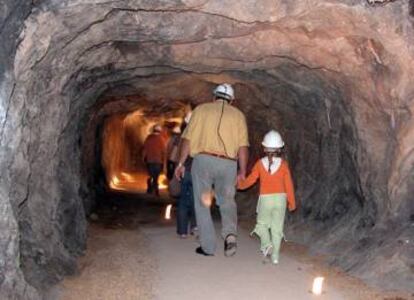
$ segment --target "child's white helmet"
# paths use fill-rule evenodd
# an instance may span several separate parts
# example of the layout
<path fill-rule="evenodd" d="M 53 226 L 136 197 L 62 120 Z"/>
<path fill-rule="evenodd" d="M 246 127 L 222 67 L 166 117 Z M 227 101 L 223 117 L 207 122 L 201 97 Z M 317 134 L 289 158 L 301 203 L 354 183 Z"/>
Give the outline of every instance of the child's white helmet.
<path fill-rule="evenodd" d="M 284 141 L 283 141 L 281 136 L 277 131 L 273 130 L 271 130 L 265 135 L 263 140 L 262 145 L 267 148 L 282 148 L 284 145 Z"/>

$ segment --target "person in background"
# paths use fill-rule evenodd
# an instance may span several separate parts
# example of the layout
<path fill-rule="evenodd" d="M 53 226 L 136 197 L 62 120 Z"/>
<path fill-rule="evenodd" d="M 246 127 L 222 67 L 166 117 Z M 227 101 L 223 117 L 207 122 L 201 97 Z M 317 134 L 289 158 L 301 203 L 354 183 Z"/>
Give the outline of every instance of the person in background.
<path fill-rule="evenodd" d="M 235 201 L 236 178 L 245 179 L 249 143 L 245 116 L 240 110 L 232 105 L 235 97 L 232 85 L 224 83 L 217 86 L 213 91 L 214 98 L 212 102 L 201 104 L 193 111 L 191 119 L 182 137 L 179 162 L 174 175 L 181 179 L 184 175 L 186 168 L 184 164 L 189 155 L 194 158 L 191 171 L 194 193 L 194 202 L 199 235 L 200 246 L 196 250 L 197 254 L 208 256 L 214 255 L 216 248 L 216 235 L 210 209 L 212 202 L 212 196 L 213 188 L 220 211 L 222 223 L 222 236 L 224 240 L 224 256 L 232 256 L 236 253 L 237 245 L 237 207 Z M 237 162 L 239 162 L 239 171 L 237 171 Z"/>
<path fill-rule="evenodd" d="M 158 124 L 153 127 L 152 132 L 146 139 L 144 142 L 142 156 L 143 160 L 146 165 L 149 176 L 147 183 L 147 193 L 151 194 L 155 193 L 158 197 L 159 195 L 158 179 L 163 169 L 163 165 L 165 160 L 166 155 L 165 144 L 163 137 L 161 136 L 162 126 Z"/>
<path fill-rule="evenodd" d="M 238 184 L 238 188 L 245 189 L 253 185 L 259 178 L 260 184 L 260 193 L 257 208 L 257 221 L 253 232 L 259 236 L 261 244 L 260 248 L 265 258 L 270 255 L 273 264 L 277 264 L 279 260 L 279 255 L 281 242 L 283 235 L 283 230 L 286 206 L 291 213 L 296 208 L 293 184 L 290 171 L 287 162 L 281 158 L 282 150 L 284 143 L 279 133 L 274 130 L 270 130 L 264 137 L 262 144 L 264 148 L 265 156 L 256 162 L 250 175 L 244 180 L 240 180 Z"/>
<path fill-rule="evenodd" d="M 177 233 L 180 238 L 186 238 L 188 235 L 188 230 L 190 226 L 190 234 L 193 235 L 197 230 L 195 215 L 194 205 L 193 188 L 191 172 L 192 158 L 188 156 L 184 163 L 185 171 L 184 175 L 181 181 L 181 191 L 180 196 L 178 200 L 177 207 Z M 182 133 L 184 131 L 191 117 L 191 112 L 186 115 L 186 116 L 182 124 L 181 129 Z"/>
<path fill-rule="evenodd" d="M 179 147 L 181 131 L 180 127 L 176 126 L 172 129 L 172 131 L 167 146 L 167 177 L 169 181 L 173 178 L 175 169 L 179 158 Z"/>

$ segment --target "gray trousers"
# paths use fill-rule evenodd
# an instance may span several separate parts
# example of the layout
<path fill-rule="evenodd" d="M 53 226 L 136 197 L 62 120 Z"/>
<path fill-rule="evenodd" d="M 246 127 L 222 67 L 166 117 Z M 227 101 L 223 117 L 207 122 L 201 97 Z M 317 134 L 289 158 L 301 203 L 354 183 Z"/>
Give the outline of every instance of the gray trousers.
<path fill-rule="evenodd" d="M 237 172 L 237 162 L 230 160 L 202 154 L 194 156 L 193 164 L 191 170 L 193 185 L 195 210 L 200 242 L 201 246 L 206 253 L 210 254 L 214 254 L 216 249 L 216 235 L 210 209 L 212 199 L 211 195 L 214 187 L 214 194 L 216 198 L 216 202 L 219 207 L 222 221 L 222 237 L 224 238 L 229 234 L 237 235 L 237 207 L 235 201 L 235 188 Z"/>

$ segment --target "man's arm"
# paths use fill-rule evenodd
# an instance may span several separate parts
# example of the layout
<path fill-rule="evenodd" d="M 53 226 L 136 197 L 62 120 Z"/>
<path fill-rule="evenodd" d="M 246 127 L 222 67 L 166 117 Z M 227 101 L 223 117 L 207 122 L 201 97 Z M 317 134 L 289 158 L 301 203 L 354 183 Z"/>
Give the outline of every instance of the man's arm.
<path fill-rule="evenodd" d="M 179 154 L 180 153 L 179 159 L 177 167 L 175 171 L 175 176 L 179 179 L 181 179 L 184 175 L 185 169 L 184 164 L 186 160 L 189 155 L 190 151 L 190 143 L 188 139 L 182 138 L 180 146 Z"/>
<path fill-rule="evenodd" d="M 246 146 L 242 146 L 241 148 L 240 146 L 238 153 L 239 169 L 238 176 L 238 180 L 244 180 L 246 177 L 246 173 L 248 158 L 248 147 Z"/>

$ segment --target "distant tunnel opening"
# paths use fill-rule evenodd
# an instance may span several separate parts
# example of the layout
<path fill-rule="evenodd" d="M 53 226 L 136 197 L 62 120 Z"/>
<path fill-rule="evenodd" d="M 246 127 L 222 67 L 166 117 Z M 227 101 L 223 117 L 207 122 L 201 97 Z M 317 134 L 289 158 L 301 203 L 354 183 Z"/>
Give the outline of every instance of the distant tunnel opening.
<path fill-rule="evenodd" d="M 102 138 L 99 142 L 101 146 L 101 164 L 104 170 L 107 188 L 111 191 L 120 191 L 132 193 L 145 193 L 147 189 L 147 177 L 148 177 L 146 165 L 142 152 L 144 143 L 147 137 L 152 134 L 155 126 L 159 125 L 162 129 L 161 135 L 164 142 L 164 151 L 166 151 L 167 145 L 174 128 L 180 128 L 186 112 L 189 108 L 182 104 L 182 107 L 176 111 L 166 112 L 160 115 L 152 115 L 144 110 L 136 110 L 125 115 L 117 115 L 108 117 L 104 122 Z M 168 187 L 166 177 L 166 170 L 164 169 L 159 179 L 159 183 L 160 189 L 164 190 Z M 163 159 L 167 162 L 167 156 Z"/>

